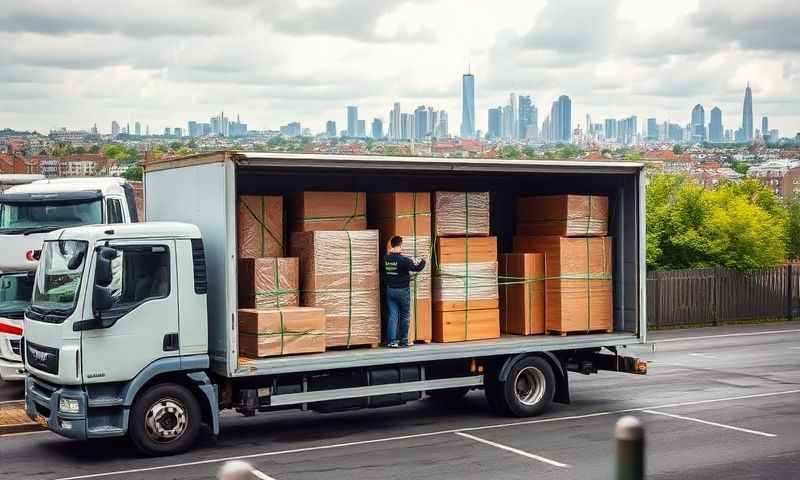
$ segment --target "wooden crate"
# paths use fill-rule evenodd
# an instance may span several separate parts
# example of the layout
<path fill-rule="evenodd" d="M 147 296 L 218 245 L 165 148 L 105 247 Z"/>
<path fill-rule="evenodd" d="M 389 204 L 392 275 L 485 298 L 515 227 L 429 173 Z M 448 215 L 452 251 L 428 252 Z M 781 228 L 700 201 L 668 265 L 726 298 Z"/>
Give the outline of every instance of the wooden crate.
<path fill-rule="evenodd" d="M 499 309 L 489 309 L 437 312 L 433 312 L 433 341 L 442 343 L 499 338 L 500 330 Z"/>
<path fill-rule="evenodd" d="M 240 196 L 238 200 L 237 213 L 237 236 L 239 257 L 244 258 L 271 257 L 281 257 L 285 255 L 284 232 L 284 226 L 283 221 L 284 215 L 283 196 Z"/>
<path fill-rule="evenodd" d="M 239 327 L 239 350 L 242 355 L 253 357 L 263 357 L 307 353 L 324 352 L 326 347 L 325 336 L 325 311 L 320 308 L 298 307 L 285 307 L 278 309 L 261 310 L 247 309 L 238 309 Z"/>
<path fill-rule="evenodd" d="M 467 236 L 488 236 L 490 232 L 490 192 L 434 192 L 434 229 L 436 237 L 454 236 L 458 237 Z"/>
<path fill-rule="evenodd" d="M 367 229 L 366 214 L 366 194 L 362 192 L 297 192 L 287 196 L 289 215 L 290 228 L 292 232 L 326 231 L 333 230 L 363 230 Z"/>
<path fill-rule="evenodd" d="M 298 258 L 294 257 L 278 258 L 271 257 L 267 258 L 240 258 L 238 264 L 238 296 L 239 308 L 245 308 L 268 309 L 299 305 L 299 265 Z"/>
<path fill-rule="evenodd" d="M 501 328 L 504 333 L 523 335 L 541 334 L 545 332 L 545 274 L 544 255 L 539 253 L 514 253 L 503 254 L 499 263 L 500 279 L 500 304 Z"/>
<path fill-rule="evenodd" d="M 517 235 L 536 236 L 554 235 L 572 237 L 599 236 L 606 236 L 608 232 L 608 200 L 607 196 L 589 195 L 555 195 L 551 196 L 525 197 L 517 199 Z"/>

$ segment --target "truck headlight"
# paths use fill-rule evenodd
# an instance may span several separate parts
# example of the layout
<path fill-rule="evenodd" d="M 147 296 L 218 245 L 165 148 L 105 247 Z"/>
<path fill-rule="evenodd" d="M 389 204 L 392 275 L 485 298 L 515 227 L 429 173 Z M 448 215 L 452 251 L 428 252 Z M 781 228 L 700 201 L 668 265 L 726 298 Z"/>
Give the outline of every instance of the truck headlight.
<path fill-rule="evenodd" d="M 80 409 L 80 405 L 78 399 L 60 398 L 59 401 L 59 412 L 64 413 L 75 414 L 79 413 Z"/>

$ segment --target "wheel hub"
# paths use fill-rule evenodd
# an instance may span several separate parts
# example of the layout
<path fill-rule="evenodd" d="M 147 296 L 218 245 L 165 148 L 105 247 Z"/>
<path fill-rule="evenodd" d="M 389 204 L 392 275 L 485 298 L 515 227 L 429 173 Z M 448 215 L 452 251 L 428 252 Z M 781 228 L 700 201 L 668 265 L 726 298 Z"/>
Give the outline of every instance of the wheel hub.
<path fill-rule="evenodd" d="M 188 416 L 185 408 L 183 404 L 177 400 L 172 398 L 165 398 L 157 401 L 148 409 L 145 418 L 145 429 L 147 434 L 152 440 L 163 443 L 170 442 L 178 438 L 185 433 L 188 425 Z"/>
<path fill-rule="evenodd" d="M 518 400 L 525 405 L 534 405 L 540 402 L 544 396 L 546 383 L 545 377 L 542 371 L 532 366 L 528 366 L 519 371 L 515 379 L 515 389 Z"/>

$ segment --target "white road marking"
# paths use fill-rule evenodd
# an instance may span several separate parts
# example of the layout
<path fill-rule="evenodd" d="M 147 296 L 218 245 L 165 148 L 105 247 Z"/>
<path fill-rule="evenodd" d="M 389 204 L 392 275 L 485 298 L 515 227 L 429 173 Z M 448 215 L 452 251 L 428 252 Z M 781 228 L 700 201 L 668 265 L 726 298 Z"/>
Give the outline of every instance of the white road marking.
<path fill-rule="evenodd" d="M 697 340 L 704 339 L 729 337 L 752 336 L 763 335 L 787 333 L 788 332 L 800 332 L 800 329 L 786 329 L 784 330 L 775 330 L 755 332 L 747 332 L 727 334 L 708 335 L 702 336 L 687 337 L 658 340 L 654 340 L 647 342 L 654 344 L 660 343 L 675 342 Z"/>
<path fill-rule="evenodd" d="M 642 412 L 655 415 L 659 415 L 704 424 L 741 432 L 767 437 L 775 437 L 778 435 L 754 430 L 708 421 L 695 418 L 651 410 L 642 410 Z"/>
<path fill-rule="evenodd" d="M 699 353 L 691 353 L 687 355 L 703 358 L 708 359 L 717 359 L 718 357 L 710 355 Z"/>
<path fill-rule="evenodd" d="M 570 468 L 568 464 L 563 463 L 537 455 L 505 445 L 497 443 L 462 432 L 456 432 L 456 435 L 489 445 L 499 449 L 513 453 L 535 460 L 554 466 L 562 468 Z"/>
<path fill-rule="evenodd" d="M 800 350 L 800 347 L 789 347 L 790 349 L 795 350 Z"/>
<path fill-rule="evenodd" d="M 272 477 L 258 470 L 254 469 L 250 471 L 252 472 L 251 473 L 259 479 L 262 480 L 277 480 Z"/>
<path fill-rule="evenodd" d="M 219 463 L 235 460 L 242 460 L 316 451 L 328 450 L 347 447 L 382 443 L 435 436 L 492 429 L 562 421 L 619 414 L 646 410 L 713 403 L 800 393 L 800 389 L 792 390 L 704 400 L 645 407 L 624 409 L 580 415 L 556 417 L 540 419 L 446 430 L 350 442 L 301 448 L 279 451 L 264 452 L 245 455 L 217 458 L 165 465 L 107 472 L 60 478 L 55 480 L 77 480 L 155 471 Z"/>

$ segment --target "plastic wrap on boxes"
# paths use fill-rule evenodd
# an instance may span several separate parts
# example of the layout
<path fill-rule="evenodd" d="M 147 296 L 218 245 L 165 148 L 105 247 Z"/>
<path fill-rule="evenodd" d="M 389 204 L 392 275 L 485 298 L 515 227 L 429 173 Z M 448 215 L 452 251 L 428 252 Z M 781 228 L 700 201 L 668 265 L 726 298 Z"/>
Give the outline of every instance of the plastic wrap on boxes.
<path fill-rule="evenodd" d="M 489 192 L 435 192 L 434 210 L 435 236 L 485 236 L 490 234 L 490 197 Z"/>
<path fill-rule="evenodd" d="M 433 305 L 434 311 L 447 311 L 498 308 L 498 263 L 494 262 L 479 262 L 440 264 L 433 280 Z"/>
<path fill-rule="evenodd" d="M 326 342 L 328 347 L 335 346 L 376 345 L 380 343 L 380 319 L 378 253 L 378 230 L 363 230 L 359 231 L 321 231 L 293 233 L 290 244 L 292 255 L 299 257 L 302 283 L 301 305 L 324 308 L 326 315 Z"/>
<path fill-rule="evenodd" d="M 239 263 L 239 308 L 246 308 L 267 309 L 288 306 L 297 306 L 299 302 L 299 264 L 297 258 L 240 258 Z"/>
<path fill-rule="evenodd" d="M 275 257 L 280 257 L 284 255 L 283 224 L 283 198 L 279 196 L 240 196 L 238 207 L 238 245 L 240 258 Z"/>
<path fill-rule="evenodd" d="M 238 310 L 239 324 L 239 350 L 242 355 L 253 357 L 264 357 L 269 356 L 319 352 L 325 351 L 325 319 L 324 310 L 320 308 L 298 307 L 294 306 L 277 309 L 262 310 L 242 309 Z"/>
<path fill-rule="evenodd" d="M 291 231 L 296 232 L 344 230 L 363 230 L 367 228 L 366 215 L 366 192 L 321 192 L 307 191 L 294 193 L 287 196 Z"/>
<path fill-rule="evenodd" d="M 589 195 L 556 195 L 552 196 L 528 197 L 517 199 L 517 235 L 557 235 L 571 237 L 598 236 L 605 236 L 608 232 L 608 200 L 607 196 Z"/>

